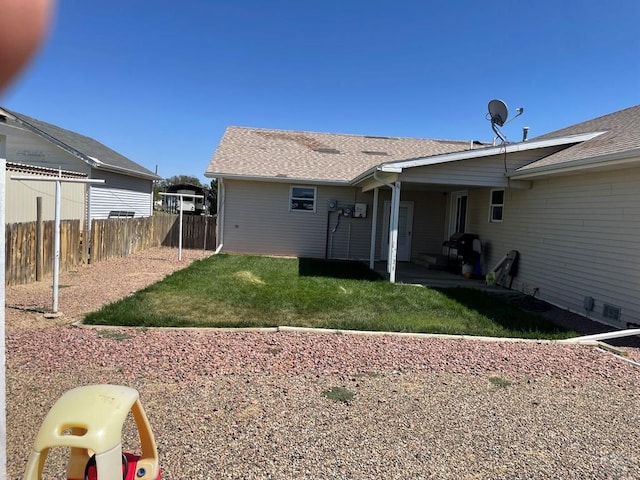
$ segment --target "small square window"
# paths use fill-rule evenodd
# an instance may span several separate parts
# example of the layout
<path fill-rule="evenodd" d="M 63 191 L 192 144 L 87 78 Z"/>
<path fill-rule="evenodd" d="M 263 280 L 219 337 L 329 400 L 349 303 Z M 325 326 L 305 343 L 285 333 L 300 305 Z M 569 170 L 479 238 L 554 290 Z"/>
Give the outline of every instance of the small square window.
<path fill-rule="evenodd" d="M 316 187 L 310 187 L 292 186 L 290 190 L 290 211 L 300 211 L 315 212 L 316 198 Z"/>
<path fill-rule="evenodd" d="M 491 190 L 490 198 L 489 215 L 489 222 L 496 223 L 503 221 L 504 203 L 504 189 L 498 190 Z"/>

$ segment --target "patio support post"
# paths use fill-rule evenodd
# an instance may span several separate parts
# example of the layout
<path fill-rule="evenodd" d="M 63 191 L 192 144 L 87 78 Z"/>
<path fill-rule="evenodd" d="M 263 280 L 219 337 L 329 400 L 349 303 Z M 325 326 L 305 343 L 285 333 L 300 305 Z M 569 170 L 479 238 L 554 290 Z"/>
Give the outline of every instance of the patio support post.
<path fill-rule="evenodd" d="M 376 246 L 377 226 L 378 204 L 379 188 L 375 188 L 374 193 L 372 213 L 371 236 L 370 247 L 369 269 L 374 270 L 375 266 L 375 250 Z"/>
<path fill-rule="evenodd" d="M 396 181 L 393 185 L 390 218 L 389 246 L 388 269 L 390 283 L 395 283 L 396 277 L 397 251 L 398 237 L 398 226 L 400 201 L 401 183 L 400 181 Z"/>

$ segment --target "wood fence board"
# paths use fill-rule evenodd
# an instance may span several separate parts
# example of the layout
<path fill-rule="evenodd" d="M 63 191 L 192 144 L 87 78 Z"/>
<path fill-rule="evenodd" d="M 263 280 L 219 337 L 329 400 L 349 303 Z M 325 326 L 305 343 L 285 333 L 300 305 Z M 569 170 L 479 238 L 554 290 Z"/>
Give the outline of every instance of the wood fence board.
<path fill-rule="evenodd" d="M 80 220 L 62 220 L 60 227 L 60 271 L 69 271 L 88 261 L 93 263 L 116 257 L 124 257 L 152 247 L 164 246 L 177 248 L 179 244 L 179 215 L 162 214 L 151 217 L 119 219 L 93 220 L 91 232 L 80 232 Z M 5 285 L 14 285 L 34 282 L 36 278 L 36 222 L 26 223 L 7 224 L 5 234 Z M 215 218 L 200 216 L 183 215 L 183 249 L 205 248 L 209 250 L 215 249 Z M 43 225 L 43 258 L 42 271 L 43 277 L 49 276 L 53 273 L 54 251 L 54 221 L 45 221 Z"/>
<path fill-rule="evenodd" d="M 25 223 L 7 224 L 5 228 L 5 285 L 15 285 L 33 282 L 36 278 L 36 222 Z M 80 258 L 78 251 L 80 232 L 79 220 L 62 220 L 60 226 L 60 267 L 61 271 L 77 268 Z M 54 252 L 54 221 L 43 222 L 43 262 L 42 267 L 43 275 L 51 274 L 53 270 Z"/>

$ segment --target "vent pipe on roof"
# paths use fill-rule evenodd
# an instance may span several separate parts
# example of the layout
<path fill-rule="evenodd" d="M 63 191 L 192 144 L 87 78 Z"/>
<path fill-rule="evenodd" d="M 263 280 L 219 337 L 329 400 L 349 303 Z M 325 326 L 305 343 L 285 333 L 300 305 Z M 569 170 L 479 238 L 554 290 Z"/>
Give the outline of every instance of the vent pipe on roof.
<path fill-rule="evenodd" d="M 522 140 L 524 142 L 526 142 L 528 138 L 529 127 L 524 126 L 522 130 L 523 131 Z"/>

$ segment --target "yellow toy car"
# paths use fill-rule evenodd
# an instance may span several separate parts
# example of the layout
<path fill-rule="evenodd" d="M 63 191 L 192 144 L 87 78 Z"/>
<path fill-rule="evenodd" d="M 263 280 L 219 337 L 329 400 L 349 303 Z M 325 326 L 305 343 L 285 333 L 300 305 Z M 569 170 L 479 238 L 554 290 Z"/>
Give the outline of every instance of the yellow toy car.
<path fill-rule="evenodd" d="M 139 399 L 139 394 L 137 390 L 124 386 L 102 384 L 78 387 L 67 392 L 54 404 L 42 423 L 24 473 L 23 480 L 40 480 L 49 450 L 54 447 L 70 447 L 70 452 L 66 472 L 67 480 L 159 480 L 161 475 L 156 444 L 150 425 Z M 142 453 L 138 456 L 130 453 L 123 453 L 121 439 L 123 427 L 130 411 L 138 431 Z"/>

